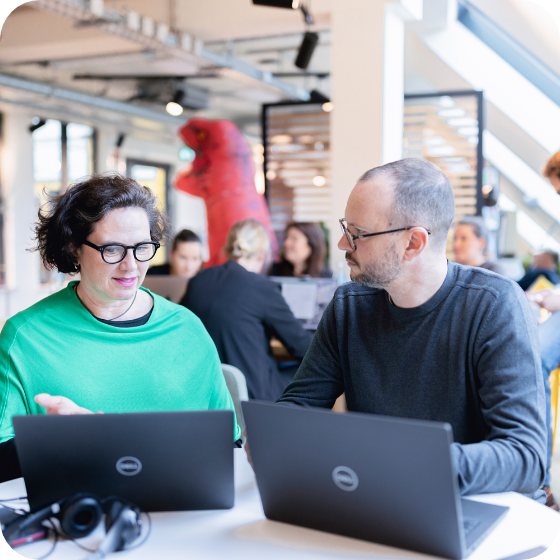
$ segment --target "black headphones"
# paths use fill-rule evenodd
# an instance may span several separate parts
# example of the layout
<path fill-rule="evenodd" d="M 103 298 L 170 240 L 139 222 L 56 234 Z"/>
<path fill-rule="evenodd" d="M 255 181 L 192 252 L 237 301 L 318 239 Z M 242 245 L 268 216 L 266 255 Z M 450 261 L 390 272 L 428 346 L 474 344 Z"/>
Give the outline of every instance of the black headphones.
<path fill-rule="evenodd" d="M 82 538 L 93 532 L 99 524 L 104 513 L 106 535 L 96 551 L 90 557 L 95 558 L 102 558 L 111 552 L 121 550 L 140 537 L 142 525 L 140 509 L 133 505 L 117 498 L 110 498 L 102 502 L 96 496 L 89 494 L 76 494 L 30 514 L 21 519 L 14 520 L 5 527 L 3 533 L 7 543 L 24 536 L 32 528 L 40 526 L 43 521 L 53 518 L 58 519 L 63 534 L 72 539 Z"/>

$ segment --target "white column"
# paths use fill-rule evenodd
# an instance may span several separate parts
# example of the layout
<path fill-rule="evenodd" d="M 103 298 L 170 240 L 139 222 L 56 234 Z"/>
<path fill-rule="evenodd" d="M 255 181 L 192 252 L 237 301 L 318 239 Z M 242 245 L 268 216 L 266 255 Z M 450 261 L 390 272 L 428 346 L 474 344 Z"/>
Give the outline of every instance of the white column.
<path fill-rule="evenodd" d="M 332 201 L 332 214 L 330 244 L 330 262 L 336 274 L 338 262 L 344 262 L 344 255 L 337 247 L 340 236 L 339 218 L 343 217 L 348 196 L 360 175 L 370 168 L 402 158 L 403 115 L 404 33 L 404 23 L 402 16 L 408 14 L 400 3 L 389 0 L 346 0 L 342 2 L 333 2 L 332 19 L 332 98 L 334 109 L 331 115 Z"/>
<path fill-rule="evenodd" d="M 47 292 L 40 286 L 39 271 L 40 259 L 38 253 L 28 251 L 34 244 L 33 239 L 34 235 L 33 228 L 37 220 L 38 198 L 35 193 L 33 174 L 32 137 L 28 129 L 32 116 L 25 111 L 14 110 L 3 114 L 3 131 L 0 168 L 4 211 L 4 246 L 6 261 L 6 270 L 7 288 L 10 292 L 8 309 L 2 311 L 10 315 L 21 310 L 35 302 Z"/>

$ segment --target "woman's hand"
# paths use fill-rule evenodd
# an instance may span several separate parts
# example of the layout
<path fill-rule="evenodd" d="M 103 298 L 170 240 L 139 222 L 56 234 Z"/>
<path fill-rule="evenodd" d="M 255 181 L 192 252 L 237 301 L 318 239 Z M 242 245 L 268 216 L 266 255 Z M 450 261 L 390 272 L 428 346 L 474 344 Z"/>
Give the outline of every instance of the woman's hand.
<path fill-rule="evenodd" d="M 545 289 L 527 295 L 530 301 L 534 301 L 536 303 L 541 307 L 552 313 L 560 310 L 560 295 L 554 290 Z"/>
<path fill-rule="evenodd" d="M 93 412 L 89 410 L 79 406 L 68 398 L 61 396 L 53 396 L 43 393 L 35 396 L 34 400 L 39 405 L 44 407 L 49 415 L 66 415 L 89 414 L 93 414 Z"/>

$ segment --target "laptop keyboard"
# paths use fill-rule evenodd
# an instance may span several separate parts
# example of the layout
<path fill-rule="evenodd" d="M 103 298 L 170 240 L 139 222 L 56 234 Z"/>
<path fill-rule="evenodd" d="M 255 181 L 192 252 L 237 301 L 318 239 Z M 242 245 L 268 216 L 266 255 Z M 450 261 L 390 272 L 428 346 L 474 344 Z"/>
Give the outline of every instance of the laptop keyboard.
<path fill-rule="evenodd" d="M 480 520 L 479 520 L 475 518 L 464 518 L 463 521 L 464 531 L 465 535 L 467 535 L 476 527 L 480 524 Z"/>

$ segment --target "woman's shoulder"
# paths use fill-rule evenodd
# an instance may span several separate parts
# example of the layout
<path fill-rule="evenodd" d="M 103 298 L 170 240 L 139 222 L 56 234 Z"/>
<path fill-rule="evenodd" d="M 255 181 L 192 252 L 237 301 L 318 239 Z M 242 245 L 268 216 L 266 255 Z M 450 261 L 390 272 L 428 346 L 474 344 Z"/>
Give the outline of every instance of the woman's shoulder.
<path fill-rule="evenodd" d="M 171 326 L 175 328 L 188 330 L 193 328 L 198 329 L 202 324 L 197 316 L 185 306 L 170 301 L 166 298 L 150 292 L 154 300 L 154 309 L 157 310 L 154 316 L 157 320 L 152 323 L 153 327 L 158 328 L 168 328 Z M 145 288 L 140 288 L 147 291 Z"/>
<path fill-rule="evenodd" d="M 273 262 L 268 272 L 268 276 L 279 276 L 277 277 L 293 276 L 293 267 L 286 261 L 282 260 L 279 262 Z"/>
<path fill-rule="evenodd" d="M 149 275 L 170 275 L 170 264 L 168 263 L 164 263 L 166 264 L 152 266 L 148 269 L 146 274 Z"/>
<path fill-rule="evenodd" d="M 40 300 L 29 307 L 15 314 L 6 321 L 1 333 L 3 339 L 7 336 L 15 336 L 20 329 L 30 326 L 34 328 L 39 323 L 44 321 L 55 314 L 60 315 L 67 306 L 72 303 L 73 299 L 72 287 L 66 286 L 65 288 Z"/>

